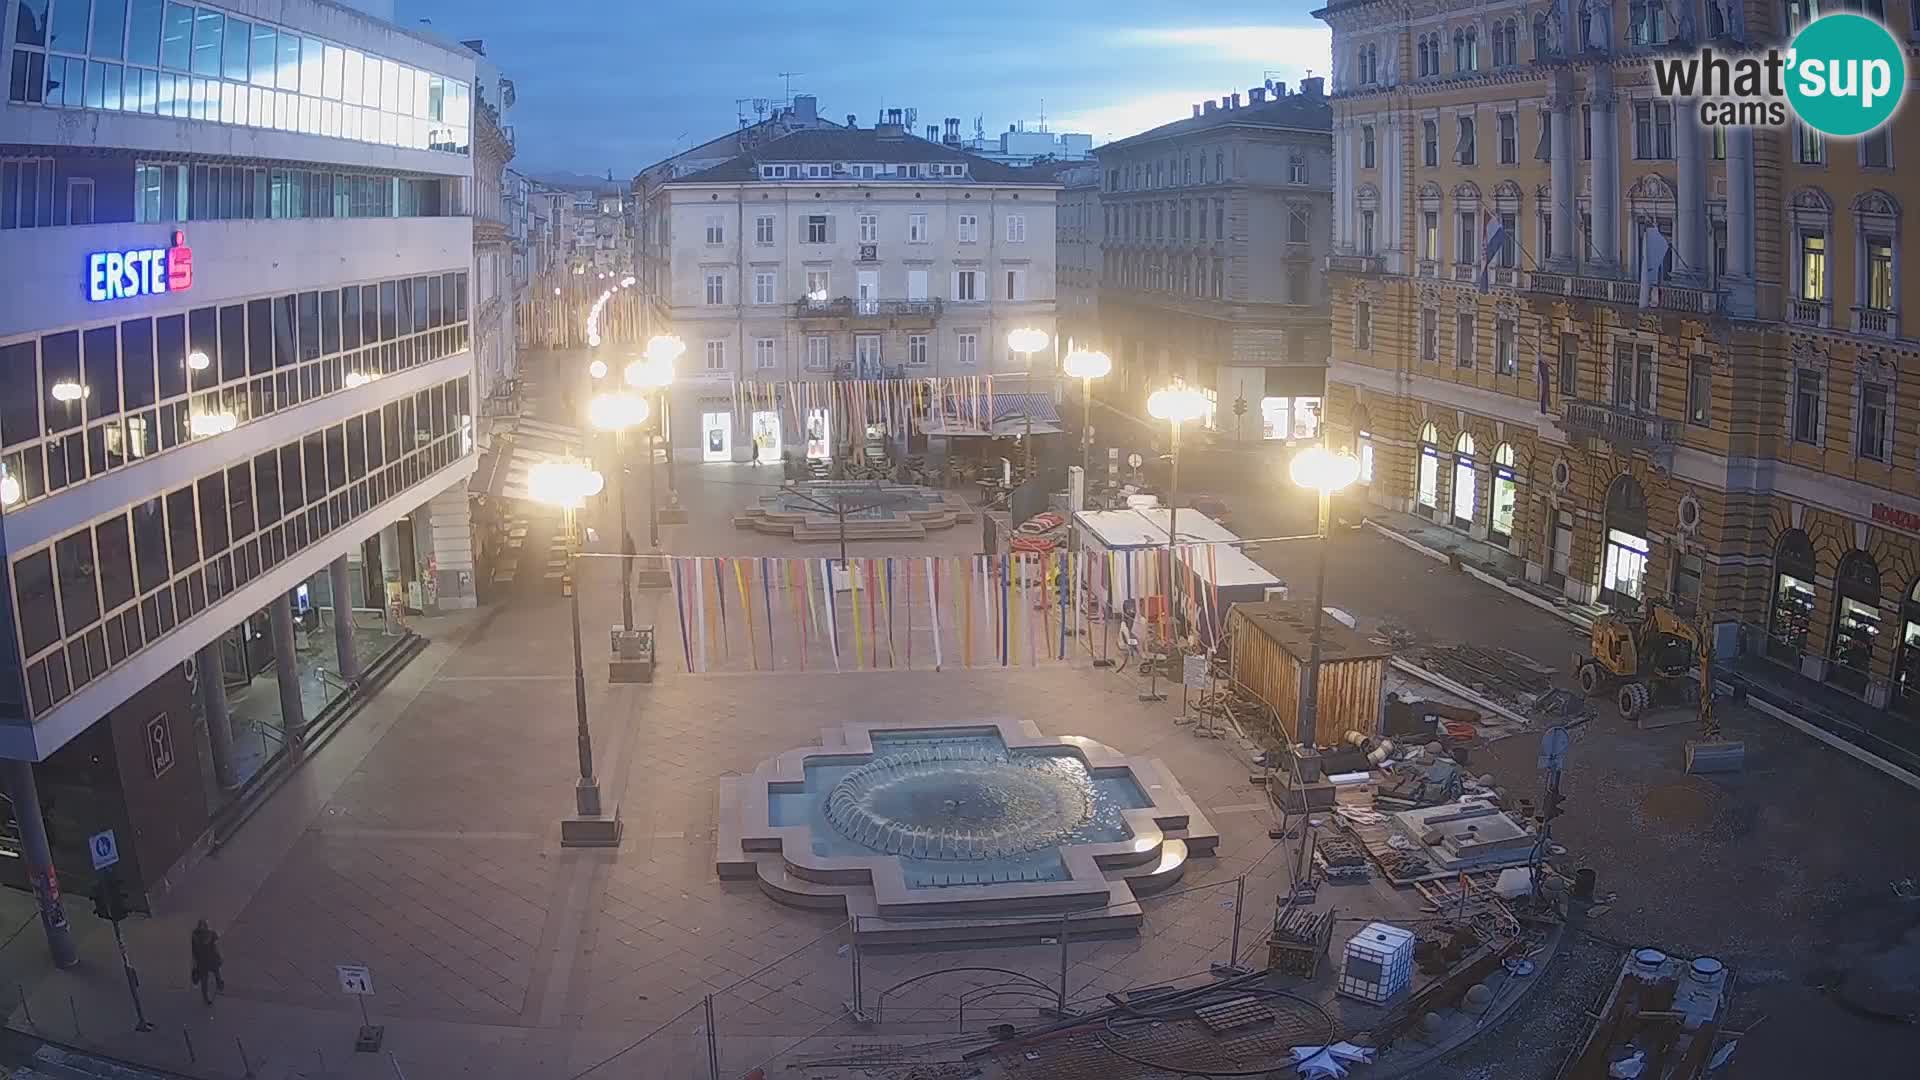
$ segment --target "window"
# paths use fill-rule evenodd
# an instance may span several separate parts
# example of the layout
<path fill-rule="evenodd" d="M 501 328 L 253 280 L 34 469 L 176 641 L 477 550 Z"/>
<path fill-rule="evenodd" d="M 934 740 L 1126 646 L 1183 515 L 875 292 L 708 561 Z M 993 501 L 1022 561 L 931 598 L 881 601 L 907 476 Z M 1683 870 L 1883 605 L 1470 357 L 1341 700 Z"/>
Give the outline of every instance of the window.
<path fill-rule="evenodd" d="M 963 332 L 956 335 L 956 350 L 955 359 L 958 364 L 966 366 L 976 365 L 978 358 L 978 335 L 968 332 Z"/>
<path fill-rule="evenodd" d="M 929 337 L 924 334 L 908 335 L 907 342 L 907 357 L 906 362 L 909 366 L 924 367 L 929 363 Z"/>
<path fill-rule="evenodd" d="M 1009 269 L 1004 272 L 1004 299 L 1008 301 L 1023 301 L 1027 299 L 1026 290 L 1026 271 L 1022 269 Z"/>
<path fill-rule="evenodd" d="M 922 301 L 929 299 L 928 284 L 928 271 L 923 269 L 913 269 L 908 271 L 907 278 L 907 300 Z"/>
<path fill-rule="evenodd" d="M 1369 301 L 1362 300 L 1356 302 L 1354 310 L 1353 338 L 1355 350 L 1371 350 L 1371 305 Z"/>
<path fill-rule="evenodd" d="M 775 241 L 775 219 L 773 215 L 763 214 L 755 217 L 755 244 L 762 246 L 772 246 Z"/>
<path fill-rule="evenodd" d="M 761 337 L 754 340 L 755 369 L 763 371 L 771 370 L 776 367 L 776 344 L 774 338 Z"/>
<path fill-rule="evenodd" d="M 1468 212 L 1462 212 L 1457 215 L 1457 239 L 1454 262 L 1461 264 L 1470 264 L 1476 259 L 1478 246 L 1476 233 L 1475 214 Z"/>
<path fill-rule="evenodd" d="M 1364 124 L 1361 129 L 1362 163 L 1363 168 L 1372 169 L 1376 167 L 1375 128 L 1373 124 Z"/>
<path fill-rule="evenodd" d="M 1290 151 L 1288 170 L 1288 182 L 1294 184 L 1306 184 L 1308 179 L 1306 158 L 1303 151 L 1296 150 Z"/>
<path fill-rule="evenodd" d="M 1423 164 L 1427 167 L 1436 167 L 1438 159 L 1437 147 L 1438 143 L 1438 128 L 1437 121 L 1429 119 L 1422 122 L 1422 148 Z"/>
<path fill-rule="evenodd" d="M 1883 462 L 1888 461 L 1888 442 L 1890 405 L 1888 387 L 1875 383 L 1862 384 L 1857 439 L 1857 455 L 1864 459 Z"/>
<path fill-rule="evenodd" d="M 913 243 L 925 243 L 929 241 L 928 228 L 928 215 L 924 213 L 914 213 L 909 216 L 908 242 Z"/>
<path fill-rule="evenodd" d="M 1657 384 L 1654 348 L 1650 345 L 1618 340 L 1615 344 L 1613 379 L 1613 403 L 1618 407 L 1650 415 L 1655 412 L 1655 392 Z"/>
<path fill-rule="evenodd" d="M 1010 243 L 1024 243 L 1026 239 L 1026 223 L 1024 215 L 1009 215 L 1006 219 L 1006 241 Z"/>
<path fill-rule="evenodd" d="M 705 275 L 705 304 L 711 306 L 723 305 L 725 301 L 724 273 L 710 272 Z"/>
<path fill-rule="evenodd" d="M 823 303 L 829 298 L 830 290 L 829 271 L 823 270 L 807 270 L 806 275 L 806 300 L 815 303 Z"/>
<path fill-rule="evenodd" d="M 1592 160 L 1593 125 L 1591 105 L 1583 104 L 1581 108 L 1581 130 L 1583 151 L 1583 160 Z"/>
<path fill-rule="evenodd" d="M 982 299 L 979 289 L 979 272 L 972 270 L 955 271 L 954 280 L 953 300 L 957 301 L 970 302 Z"/>
<path fill-rule="evenodd" d="M 1433 309 L 1423 309 L 1421 313 L 1421 360 L 1429 362 L 1438 362 L 1437 330 L 1437 312 Z"/>
<path fill-rule="evenodd" d="M 1873 133 L 1862 137 L 1860 141 L 1860 162 L 1863 167 L 1874 168 L 1890 168 L 1890 155 L 1889 128 L 1883 127 Z M 1724 139 L 1723 129 L 1715 127 L 1716 135 Z"/>
<path fill-rule="evenodd" d="M 1546 210 L 1540 210 L 1538 217 L 1538 223 L 1539 235 L 1538 246 L 1540 253 L 1540 261 L 1544 263 L 1554 258 L 1553 237 L 1553 220 L 1551 212 Z"/>
<path fill-rule="evenodd" d="M 1630 4 L 1629 25 L 1629 44 L 1645 46 L 1662 44 L 1667 38 L 1664 23 L 1665 8 L 1662 0 L 1635 0 Z"/>
<path fill-rule="evenodd" d="M 1360 254 L 1371 256 L 1375 253 L 1375 211 L 1367 210 L 1361 212 Z"/>
<path fill-rule="evenodd" d="M 1803 231 L 1801 235 L 1800 268 L 1801 274 L 1800 297 L 1805 300 L 1824 301 L 1827 295 L 1826 250 L 1824 233 L 1817 231 Z"/>
<path fill-rule="evenodd" d="M 1892 311 L 1894 303 L 1894 255 L 1890 237 L 1883 234 L 1865 234 L 1864 239 L 1866 270 L 1866 287 L 1864 293 L 1865 306 L 1876 311 Z"/>
<path fill-rule="evenodd" d="M 1423 256 L 1430 260 L 1437 261 L 1441 258 L 1438 237 L 1438 211 L 1424 211 L 1422 217 L 1422 246 Z"/>
<path fill-rule="evenodd" d="M 871 214 L 863 214 L 858 216 L 858 229 L 859 243 L 877 243 L 879 238 L 878 216 Z"/>
<path fill-rule="evenodd" d="M 1500 218 L 1503 240 L 1501 250 L 1497 253 L 1498 265 L 1503 268 L 1515 268 L 1517 264 L 1518 235 L 1517 230 L 1517 215 L 1510 213 L 1500 213 Z"/>
<path fill-rule="evenodd" d="M 803 221 L 805 231 L 806 243 L 813 244 L 824 244 L 830 242 L 830 216 L 823 214 L 807 215 Z"/>
<path fill-rule="evenodd" d="M 1289 207 L 1288 235 L 1287 239 L 1289 243 L 1308 243 L 1311 212 L 1308 206 L 1296 204 Z"/>
<path fill-rule="evenodd" d="M 724 243 L 724 221 L 722 217 L 717 215 L 710 215 L 706 218 L 705 227 L 705 243 L 710 246 L 718 246 Z"/>
<path fill-rule="evenodd" d="M 1511 113 L 1503 113 L 1498 115 L 1499 160 L 1500 164 L 1517 164 L 1517 116 Z"/>
<path fill-rule="evenodd" d="M 1476 366 L 1476 357 L 1477 345 L 1475 337 L 1475 317 L 1473 313 L 1463 312 L 1456 315 L 1456 366 L 1462 368 L 1472 368 Z"/>
<path fill-rule="evenodd" d="M 1455 157 L 1456 162 L 1463 165 L 1472 165 L 1476 163 L 1476 139 L 1474 118 L 1470 116 L 1457 117 L 1458 130 Z"/>
<path fill-rule="evenodd" d="M 776 303 L 776 274 L 771 271 L 759 271 L 754 273 L 754 284 L 753 303 L 757 305 L 770 305 Z"/>
<path fill-rule="evenodd" d="M 1228 238 L 1225 223 L 1226 204 L 1224 199 L 1216 199 L 1214 203 L 1215 231 L 1216 239 L 1224 240 Z"/>
<path fill-rule="evenodd" d="M 978 216 L 969 214 L 958 215 L 956 224 L 957 240 L 962 243 L 973 243 L 978 241 Z"/>
<path fill-rule="evenodd" d="M 1704 426 L 1708 424 L 1711 399 L 1711 365 L 1709 359 L 1702 357 L 1694 357 L 1688 363 L 1687 419 L 1690 424 Z"/>
<path fill-rule="evenodd" d="M 1810 127 L 1796 122 L 1794 125 L 1796 161 L 1801 164 L 1826 164 L 1826 154 L 1824 136 Z"/>
<path fill-rule="evenodd" d="M 1518 348 L 1516 323 L 1510 319 L 1496 319 L 1496 373 L 1504 375 L 1514 375 L 1517 371 L 1517 354 Z"/>
<path fill-rule="evenodd" d="M 726 341 L 719 339 L 705 341 L 705 360 L 706 370 L 710 372 L 724 372 L 727 368 Z"/>
<path fill-rule="evenodd" d="M 1577 396 L 1577 380 L 1579 341 L 1577 334 L 1563 334 L 1559 337 L 1558 376 L 1558 387 L 1561 397 L 1570 399 Z"/>
<path fill-rule="evenodd" d="M 831 369 L 830 337 L 822 335 L 811 335 L 805 338 L 805 364 L 807 369 L 817 371 Z"/>
<path fill-rule="evenodd" d="M 1812 445 L 1819 445 L 1820 438 L 1823 389 L 1821 372 L 1807 370 L 1796 371 L 1794 383 L 1794 404 L 1792 436 L 1795 441 Z"/>

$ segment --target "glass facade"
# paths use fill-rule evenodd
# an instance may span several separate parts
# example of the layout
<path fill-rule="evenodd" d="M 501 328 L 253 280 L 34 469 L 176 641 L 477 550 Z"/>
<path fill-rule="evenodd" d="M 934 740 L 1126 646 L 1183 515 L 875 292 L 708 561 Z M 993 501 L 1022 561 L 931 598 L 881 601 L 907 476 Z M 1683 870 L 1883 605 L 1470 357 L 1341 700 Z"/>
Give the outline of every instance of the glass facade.
<path fill-rule="evenodd" d="M 169 315 L 133 318 L 0 344 L 0 505 L 11 507 L 40 499 L 112 470 L 345 388 L 458 353 L 468 347 L 468 273 L 457 271 L 297 293 L 241 299 Z"/>
<path fill-rule="evenodd" d="M 38 717 L 220 599 L 473 450 L 473 417 L 469 378 L 463 377 L 441 383 L 220 469 L 14 557 L 11 564 L 20 654 L 29 710 Z"/>
<path fill-rule="evenodd" d="M 468 154 L 472 107 L 469 84 L 278 26 L 240 18 L 219 8 L 154 0 L 57 0 L 21 0 L 8 76 L 9 102 L 149 114 L 327 136 L 405 148 Z"/>

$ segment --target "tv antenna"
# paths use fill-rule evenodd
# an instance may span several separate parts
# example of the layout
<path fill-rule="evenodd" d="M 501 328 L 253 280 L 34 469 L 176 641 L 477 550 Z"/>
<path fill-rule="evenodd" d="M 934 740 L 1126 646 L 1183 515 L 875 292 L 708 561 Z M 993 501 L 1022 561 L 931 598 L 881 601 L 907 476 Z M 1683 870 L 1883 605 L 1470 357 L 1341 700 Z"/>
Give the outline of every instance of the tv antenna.
<path fill-rule="evenodd" d="M 792 91 L 791 84 L 793 79 L 806 74 L 801 72 L 790 72 L 784 71 L 776 73 L 777 77 L 782 78 L 784 82 L 785 104 L 790 107 L 792 103 Z"/>

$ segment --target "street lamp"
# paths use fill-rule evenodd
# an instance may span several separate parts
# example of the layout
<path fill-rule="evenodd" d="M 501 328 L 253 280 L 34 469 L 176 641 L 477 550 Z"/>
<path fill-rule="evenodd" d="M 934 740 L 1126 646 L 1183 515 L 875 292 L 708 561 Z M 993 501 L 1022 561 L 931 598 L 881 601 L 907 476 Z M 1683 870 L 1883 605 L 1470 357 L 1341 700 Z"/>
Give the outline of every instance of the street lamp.
<path fill-rule="evenodd" d="M 1169 624 L 1174 627 L 1177 637 L 1180 614 L 1180 575 L 1176 560 L 1179 433 L 1184 422 L 1198 419 L 1205 415 L 1208 405 L 1207 399 L 1198 390 L 1184 386 L 1175 386 L 1153 392 L 1146 403 L 1151 416 L 1169 422 L 1171 435 L 1170 449 L 1171 475 L 1169 487 L 1168 570 L 1172 585 L 1169 600 Z M 1157 677 L 1159 665 L 1156 661 L 1152 666 L 1149 692 L 1140 700 L 1153 701 L 1165 700 L 1165 696 L 1157 692 Z"/>
<path fill-rule="evenodd" d="M 539 462 L 528 471 L 528 490 L 534 499 L 560 508 L 563 512 L 563 527 L 567 541 L 575 697 L 580 777 L 576 785 L 576 815 L 583 824 L 570 831 L 565 821 L 562 827 L 562 846 L 617 846 L 620 828 L 617 814 L 611 817 L 610 828 L 602 813 L 599 786 L 595 777 L 585 691 L 577 579 L 578 538 L 575 534 L 575 514 L 582 505 L 604 487 L 604 477 L 581 462 Z"/>
<path fill-rule="evenodd" d="M 645 398 L 629 392 L 597 393 L 588 403 L 588 419 L 593 428 L 612 433 L 614 441 L 614 499 L 616 519 L 619 523 L 621 559 L 622 629 L 634 630 L 631 584 L 633 543 L 628 527 L 625 504 L 626 472 L 623 435 L 626 429 L 644 423 L 650 414 Z M 605 365 L 595 361 L 604 374 Z"/>
<path fill-rule="evenodd" d="M 605 362 L 599 359 L 594 359 L 589 366 L 589 373 L 592 378 L 597 380 L 605 377 L 608 372 L 608 368 Z"/>
<path fill-rule="evenodd" d="M 1112 365 L 1108 355 L 1099 351 L 1076 349 L 1064 358 L 1064 370 L 1069 376 L 1081 379 L 1083 386 L 1082 438 L 1083 448 L 1083 485 L 1090 482 L 1090 459 L 1092 435 L 1091 408 L 1091 382 L 1110 373 Z"/>
<path fill-rule="evenodd" d="M 1296 741 L 1311 750 L 1316 736 L 1318 667 L 1320 663 L 1323 599 L 1326 570 L 1326 553 L 1329 542 L 1331 496 L 1355 482 L 1360 474 L 1360 462 L 1350 454 L 1334 452 L 1321 445 L 1301 450 L 1291 461 L 1289 472 L 1295 485 L 1318 492 L 1318 554 L 1307 672 L 1298 708 Z"/>
<path fill-rule="evenodd" d="M 660 546 L 659 525 L 664 516 L 676 522 L 684 522 L 685 516 L 679 505 L 672 469 L 672 451 L 665 397 L 667 389 L 673 381 L 675 364 L 686 351 L 685 343 L 676 335 L 660 334 L 650 338 L 641 358 L 629 363 L 622 374 L 628 385 L 654 396 L 655 431 L 664 444 L 668 467 L 669 505 L 665 512 L 658 510 L 652 445 L 650 441 L 648 458 L 650 545 L 657 555 Z"/>
<path fill-rule="evenodd" d="M 1021 327 L 1008 332 L 1007 343 L 1010 350 L 1022 354 L 1026 364 L 1027 379 L 1026 384 L 1027 401 L 1022 410 L 1025 417 L 1025 444 L 1028 480 L 1037 472 L 1037 459 L 1032 446 L 1032 355 L 1046 348 L 1051 340 L 1047 332 L 1033 327 Z"/>

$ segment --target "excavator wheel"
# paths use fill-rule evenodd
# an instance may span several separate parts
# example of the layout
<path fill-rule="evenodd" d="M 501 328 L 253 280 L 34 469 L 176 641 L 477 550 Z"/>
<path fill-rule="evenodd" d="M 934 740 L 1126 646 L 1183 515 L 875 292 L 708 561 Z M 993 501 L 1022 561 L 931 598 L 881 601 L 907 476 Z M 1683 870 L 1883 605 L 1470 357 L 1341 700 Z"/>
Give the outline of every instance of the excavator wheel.
<path fill-rule="evenodd" d="M 1579 685 L 1584 693 L 1590 696 L 1594 695 L 1600 691 L 1606 682 L 1606 673 L 1600 664 L 1592 660 L 1588 660 L 1580 665 L 1578 672 Z"/>
<path fill-rule="evenodd" d="M 1624 719 L 1634 722 L 1645 712 L 1650 700 L 1650 691 L 1646 684 L 1639 682 L 1630 682 L 1621 686 L 1617 699 L 1619 710 Z"/>

